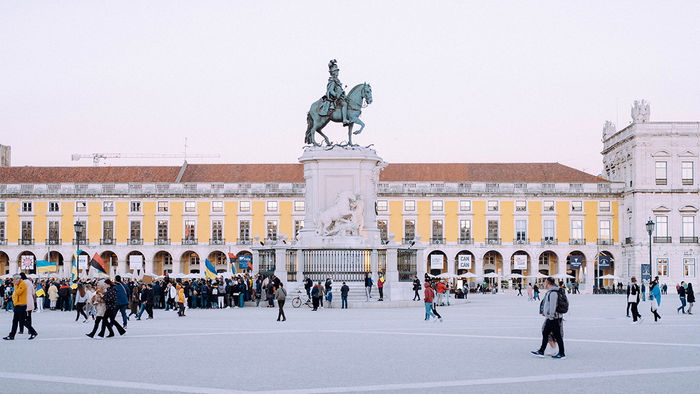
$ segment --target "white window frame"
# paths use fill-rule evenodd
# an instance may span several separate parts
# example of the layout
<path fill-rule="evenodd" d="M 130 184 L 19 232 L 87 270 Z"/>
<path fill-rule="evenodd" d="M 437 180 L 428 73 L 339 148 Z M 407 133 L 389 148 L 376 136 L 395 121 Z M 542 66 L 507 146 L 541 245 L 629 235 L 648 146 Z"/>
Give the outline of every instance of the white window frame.
<path fill-rule="evenodd" d="M 377 200 L 377 211 L 380 212 L 387 212 L 389 209 L 389 204 L 387 200 Z"/>
<path fill-rule="evenodd" d="M 252 205 L 250 200 L 244 200 L 239 202 L 239 212 L 244 212 L 246 213 L 251 212 L 252 208 Z M 244 208 L 245 206 L 245 210 Z"/>
<path fill-rule="evenodd" d="M 33 212 L 33 202 L 29 201 L 23 201 L 21 204 L 21 212 L 25 213 L 29 213 Z"/>
<path fill-rule="evenodd" d="M 576 201 L 571 201 L 571 212 L 583 212 L 583 202 L 579 200 L 574 200 Z"/>
<path fill-rule="evenodd" d="M 548 222 L 552 222 L 552 226 L 551 241 L 553 242 L 557 239 L 557 235 L 556 220 L 550 216 L 551 217 L 546 217 L 543 219 L 542 226 L 542 236 L 543 240 L 546 240 L 548 236 L 546 223 Z"/>
<path fill-rule="evenodd" d="M 459 204 L 459 208 L 460 212 L 468 212 L 472 210 L 472 201 L 470 200 L 460 200 Z"/>
<path fill-rule="evenodd" d="M 681 232 L 681 236 L 684 237 L 694 237 L 695 235 L 695 216 L 685 215 L 683 216 L 682 217 Z M 690 230 L 691 230 L 690 234 L 686 233 L 686 225 L 689 224 Z"/>
<path fill-rule="evenodd" d="M 668 161 L 655 161 L 654 173 L 655 175 L 655 185 L 668 185 Z M 659 177 L 661 169 L 663 172 L 663 178 Z"/>
<path fill-rule="evenodd" d="M 669 229 L 668 216 L 664 215 L 659 215 L 655 216 L 655 236 L 658 237 L 669 237 Z M 664 219 L 660 222 L 664 225 L 662 226 L 658 225 L 660 224 L 659 219 L 661 219 L 662 218 Z M 661 232 L 660 229 L 664 229 Z"/>
<path fill-rule="evenodd" d="M 543 206 L 543 212 L 555 212 L 556 210 L 556 205 L 554 201 L 552 200 L 544 200 L 543 203 L 542 208 Z M 547 209 L 548 202 L 549 203 L 551 203 L 551 209 Z"/>
<path fill-rule="evenodd" d="M 432 200 L 431 203 L 431 211 L 434 212 L 444 212 L 444 201 L 442 200 Z"/>
<path fill-rule="evenodd" d="M 527 201 L 525 200 L 516 200 L 515 203 L 515 211 L 518 212 L 527 212 Z M 523 209 L 518 209 L 521 208 Z"/>
<path fill-rule="evenodd" d="M 129 212 L 134 213 L 141 213 L 143 209 L 143 206 L 141 201 L 135 200 L 134 201 L 130 201 L 129 208 Z"/>
<path fill-rule="evenodd" d="M 585 223 L 583 219 L 572 219 L 570 225 L 570 238 L 573 239 L 580 240 L 584 240 L 585 238 Z M 574 228 L 574 223 L 577 223 L 575 222 L 580 222 L 581 224 L 580 229 L 581 233 L 579 237 L 575 237 L 574 234 L 574 230 L 578 230 Z"/>
<path fill-rule="evenodd" d="M 279 203 L 278 201 L 270 200 L 271 201 L 266 201 L 266 212 L 273 213 L 278 213 L 279 211 Z"/>
<path fill-rule="evenodd" d="M 500 205 L 498 200 L 488 200 L 487 203 L 487 212 L 498 212 L 500 208 Z M 492 203 L 496 204 L 495 205 L 495 209 L 491 209 Z"/>
<path fill-rule="evenodd" d="M 668 277 L 669 275 L 669 271 L 668 258 L 663 257 L 665 258 L 657 258 L 656 261 L 657 270 L 657 275 L 661 277 Z M 662 273 L 661 271 L 661 267 L 664 267 L 665 269 Z"/>
<path fill-rule="evenodd" d="M 193 200 L 189 200 L 184 202 L 184 212 L 187 213 L 196 213 L 197 211 L 197 202 Z M 191 204 L 191 209 L 187 206 Z"/>
<path fill-rule="evenodd" d="M 694 184 L 694 162 L 692 161 L 682 161 L 681 164 L 681 180 L 683 185 L 690 185 Z M 689 165 L 689 169 L 685 167 L 686 164 Z M 689 171 L 689 174 L 686 174 L 686 171 Z M 686 176 L 689 175 L 689 177 Z"/>
<path fill-rule="evenodd" d="M 114 201 L 112 200 L 106 200 L 102 202 L 102 212 L 107 212 L 111 213 L 114 212 Z M 108 210 L 104 209 L 108 206 L 106 205 L 109 204 L 111 208 L 111 209 Z"/>
<path fill-rule="evenodd" d="M 164 201 L 160 200 L 162 201 L 157 201 L 157 203 L 156 208 L 157 208 L 156 212 L 166 213 L 169 212 L 169 201 Z M 161 210 L 161 204 L 164 204 L 163 210 Z"/>
<path fill-rule="evenodd" d="M 407 212 L 415 212 L 416 210 L 417 205 L 415 200 L 404 200 L 404 211 Z"/>
<path fill-rule="evenodd" d="M 218 201 L 212 201 L 211 206 L 211 211 L 214 213 L 220 213 L 224 212 L 224 202 L 220 200 L 216 200 Z M 219 205 L 219 208 L 216 208 L 217 205 Z"/>
<path fill-rule="evenodd" d="M 305 211 L 305 201 L 301 200 L 295 200 L 293 204 L 294 211 L 297 212 L 301 212 Z"/>
<path fill-rule="evenodd" d="M 611 212 L 611 202 L 609 201 L 599 201 L 599 212 Z M 607 204 L 607 208 L 605 207 Z"/>
<path fill-rule="evenodd" d="M 683 277 L 686 278 L 695 278 L 696 276 L 696 269 L 695 260 L 697 260 L 693 257 L 685 257 L 682 261 Z M 692 267 L 692 275 L 687 268 L 688 267 Z"/>
<path fill-rule="evenodd" d="M 49 201 L 48 204 L 48 212 L 51 213 L 60 213 L 60 202 L 58 201 Z M 55 207 L 58 208 L 54 210 L 50 209 L 52 208 L 52 204 L 55 204 Z"/>
<path fill-rule="evenodd" d="M 603 219 L 605 220 L 599 220 L 598 235 L 599 240 L 612 241 L 612 221 L 607 219 Z M 607 231 L 607 237 L 603 234 L 606 229 Z M 603 224 L 607 224 L 607 228 L 604 228 Z"/>

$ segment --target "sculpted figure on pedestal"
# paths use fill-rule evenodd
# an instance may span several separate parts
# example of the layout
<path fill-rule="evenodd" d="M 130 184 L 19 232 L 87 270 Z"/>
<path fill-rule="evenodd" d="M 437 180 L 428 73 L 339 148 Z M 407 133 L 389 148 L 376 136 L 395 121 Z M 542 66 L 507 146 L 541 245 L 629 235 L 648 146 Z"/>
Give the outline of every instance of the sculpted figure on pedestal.
<path fill-rule="evenodd" d="M 357 236 L 364 223 L 363 222 L 364 205 L 360 194 L 356 194 L 349 191 L 345 191 L 338 194 L 335 204 L 321 213 L 318 220 L 316 234 L 322 236 Z"/>
<path fill-rule="evenodd" d="M 362 108 L 372 103 L 372 93 L 371 86 L 367 83 L 355 85 L 346 96 L 343 86 L 338 77 L 339 70 L 337 66 L 337 62 L 334 58 L 329 64 L 330 77 L 326 89 L 326 95 L 312 104 L 307 115 L 307 129 L 305 135 L 305 143 L 320 146 L 315 139 L 315 134 L 319 132 L 328 147 L 334 145 L 321 130 L 330 122 L 341 122 L 348 127 L 348 146 L 353 146 L 352 136 L 360 133 L 365 125 L 359 118 Z M 355 122 L 361 126 L 359 130 L 352 132 Z"/>

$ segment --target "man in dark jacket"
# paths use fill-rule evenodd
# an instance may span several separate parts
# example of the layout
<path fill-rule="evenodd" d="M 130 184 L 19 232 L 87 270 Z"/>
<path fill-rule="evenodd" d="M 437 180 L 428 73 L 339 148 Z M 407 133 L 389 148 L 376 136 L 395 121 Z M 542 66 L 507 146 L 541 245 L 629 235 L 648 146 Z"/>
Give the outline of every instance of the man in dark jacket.
<path fill-rule="evenodd" d="M 347 309 L 347 300 L 349 291 L 349 287 L 347 286 L 346 282 L 343 282 L 343 284 L 341 287 L 341 309 Z"/>
<path fill-rule="evenodd" d="M 304 282 L 304 286 L 309 300 L 311 299 L 311 295 L 310 292 L 313 285 L 313 283 L 311 279 L 307 277 Z"/>
<path fill-rule="evenodd" d="M 129 301 L 129 296 L 131 292 L 129 288 L 126 284 L 122 283 L 122 279 L 120 275 L 118 275 L 114 278 L 116 282 L 113 287 L 116 292 L 116 307 L 119 312 L 121 312 L 123 324 L 123 328 L 127 328 L 128 319 L 126 311 Z"/>
<path fill-rule="evenodd" d="M 683 280 L 677 290 L 681 304 L 681 306 L 677 308 L 677 312 L 683 311 L 681 312 L 684 314 L 686 313 L 685 309 L 686 305 L 686 294 L 685 283 Z"/>

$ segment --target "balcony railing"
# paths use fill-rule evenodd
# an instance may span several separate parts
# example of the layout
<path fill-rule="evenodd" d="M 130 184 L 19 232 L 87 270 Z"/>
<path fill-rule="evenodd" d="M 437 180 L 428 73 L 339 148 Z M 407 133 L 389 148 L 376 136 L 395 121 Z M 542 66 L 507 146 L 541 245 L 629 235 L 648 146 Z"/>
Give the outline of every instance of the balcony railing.
<path fill-rule="evenodd" d="M 101 238 L 100 240 L 100 244 L 103 245 L 114 245 L 115 243 L 115 242 L 114 238 Z"/>
<path fill-rule="evenodd" d="M 569 244 L 572 245 L 585 245 L 586 243 L 586 242 L 585 238 L 572 238 L 569 240 Z"/>
<path fill-rule="evenodd" d="M 142 245 L 143 243 L 143 239 L 141 238 L 129 238 L 128 240 L 128 244 L 131 245 Z"/>
<path fill-rule="evenodd" d="M 634 243 L 633 242 L 632 237 L 626 237 L 625 239 L 625 243 L 626 245 L 630 245 Z"/>
<path fill-rule="evenodd" d="M 154 240 L 154 245 L 169 245 L 171 244 L 170 239 L 164 238 L 157 238 L 155 239 Z"/>
<path fill-rule="evenodd" d="M 459 244 L 473 244 L 473 239 L 471 238 L 460 238 L 459 240 Z"/>
<path fill-rule="evenodd" d="M 698 243 L 698 237 L 696 236 L 684 236 L 680 237 L 680 243 Z"/>
<path fill-rule="evenodd" d="M 552 237 L 546 237 L 541 240 L 541 244 L 542 246 L 549 245 L 557 245 L 558 243 L 557 239 Z"/>
<path fill-rule="evenodd" d="M 72 244 L 77 246 L 79 241 L 79 244 L 85 246 L 89 245 L 89 241 L 87 239 L 83 238 L 78 238 L 80 239 L 74 239 L 72 240 Z"/>
<path fill-rule="evenodd" d="M 431 244 L 444 244 L 445 242 L 443 237 L 431 237 L 431 241 L 430 239 Z"/>
<path fill-rule="evenodd" d="M 529 244 L 529 243 L 528 239 L 524 238 L 516 238 L 513 240 L 513 244 L 516 245 L 525 245 Z"/>
<path fill-rule="evenodd" d="M 225 239 L 223 238 L 210 238 L 209 243 L 211 245 L 224 245 L 225 243 Z"/>
<path fill-rule="evenodd" d="M 251 239 L 247 239 L 243 238 L 245 239 L 238 239 L 236 243 L 239 245 L 249 245 L 253 242 L 252 241 Z"/>
<path fill-rule="evenodd" d="M 187 237 L 189 238 L 183 238 L 182 241 L 182 245 L 197 245 L 198 243 L 197 238 L 191 238 Z"/>
<path fill-rule="evenodd" d="M 0 245 L 7 245 L 7 239 L 0 239 Z"/>
<path fill-rule="evenodd" d="M 34 243 L 34 239 L 32 238 L 23 238 L 19 240 L 18 244 L 21 245 L 33 245 Z"/>
<path fill-rule="evenodd" d="M 597 242 L 598 245 L 613 245 L 613 240 L 611 239 L 598 239 Z"/>
<path fill-rule="evenodd" d="M 402 239 L 402 244 L 408 244 L 412 242 L 415 242 L 415 237 L 407 237 Z"/>
<path fill-rule="evenodd" d="M 669 236 L 654 236 L 653 238 L 653 242 L 656 243 L 670 243 L 672 242 L 672 238 Z"/>
<path fill-rule="evenodd" d="M 501 243 L 501 239 L 499 238 L 487 238 L 486 241 L 487 244 L 492 245 L 500 245 Z"/>
<path fill-rule="evenodd" d="M 59 245 L 62 243 L 61 240 L 62 239 L 50 238 L 48 239 L 46 239 L 45 244 L 48 245 Z"/>

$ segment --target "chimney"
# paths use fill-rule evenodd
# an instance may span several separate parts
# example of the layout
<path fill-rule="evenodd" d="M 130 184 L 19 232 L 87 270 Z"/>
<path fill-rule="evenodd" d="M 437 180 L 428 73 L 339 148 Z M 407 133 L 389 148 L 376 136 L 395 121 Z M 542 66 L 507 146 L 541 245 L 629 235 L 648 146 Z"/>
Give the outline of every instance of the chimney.
<path fill-rule="evenodd" d="M 11 148 L 10 146 L 0 145 L 0 167 L 10 167 L 11 165 Z"/>

